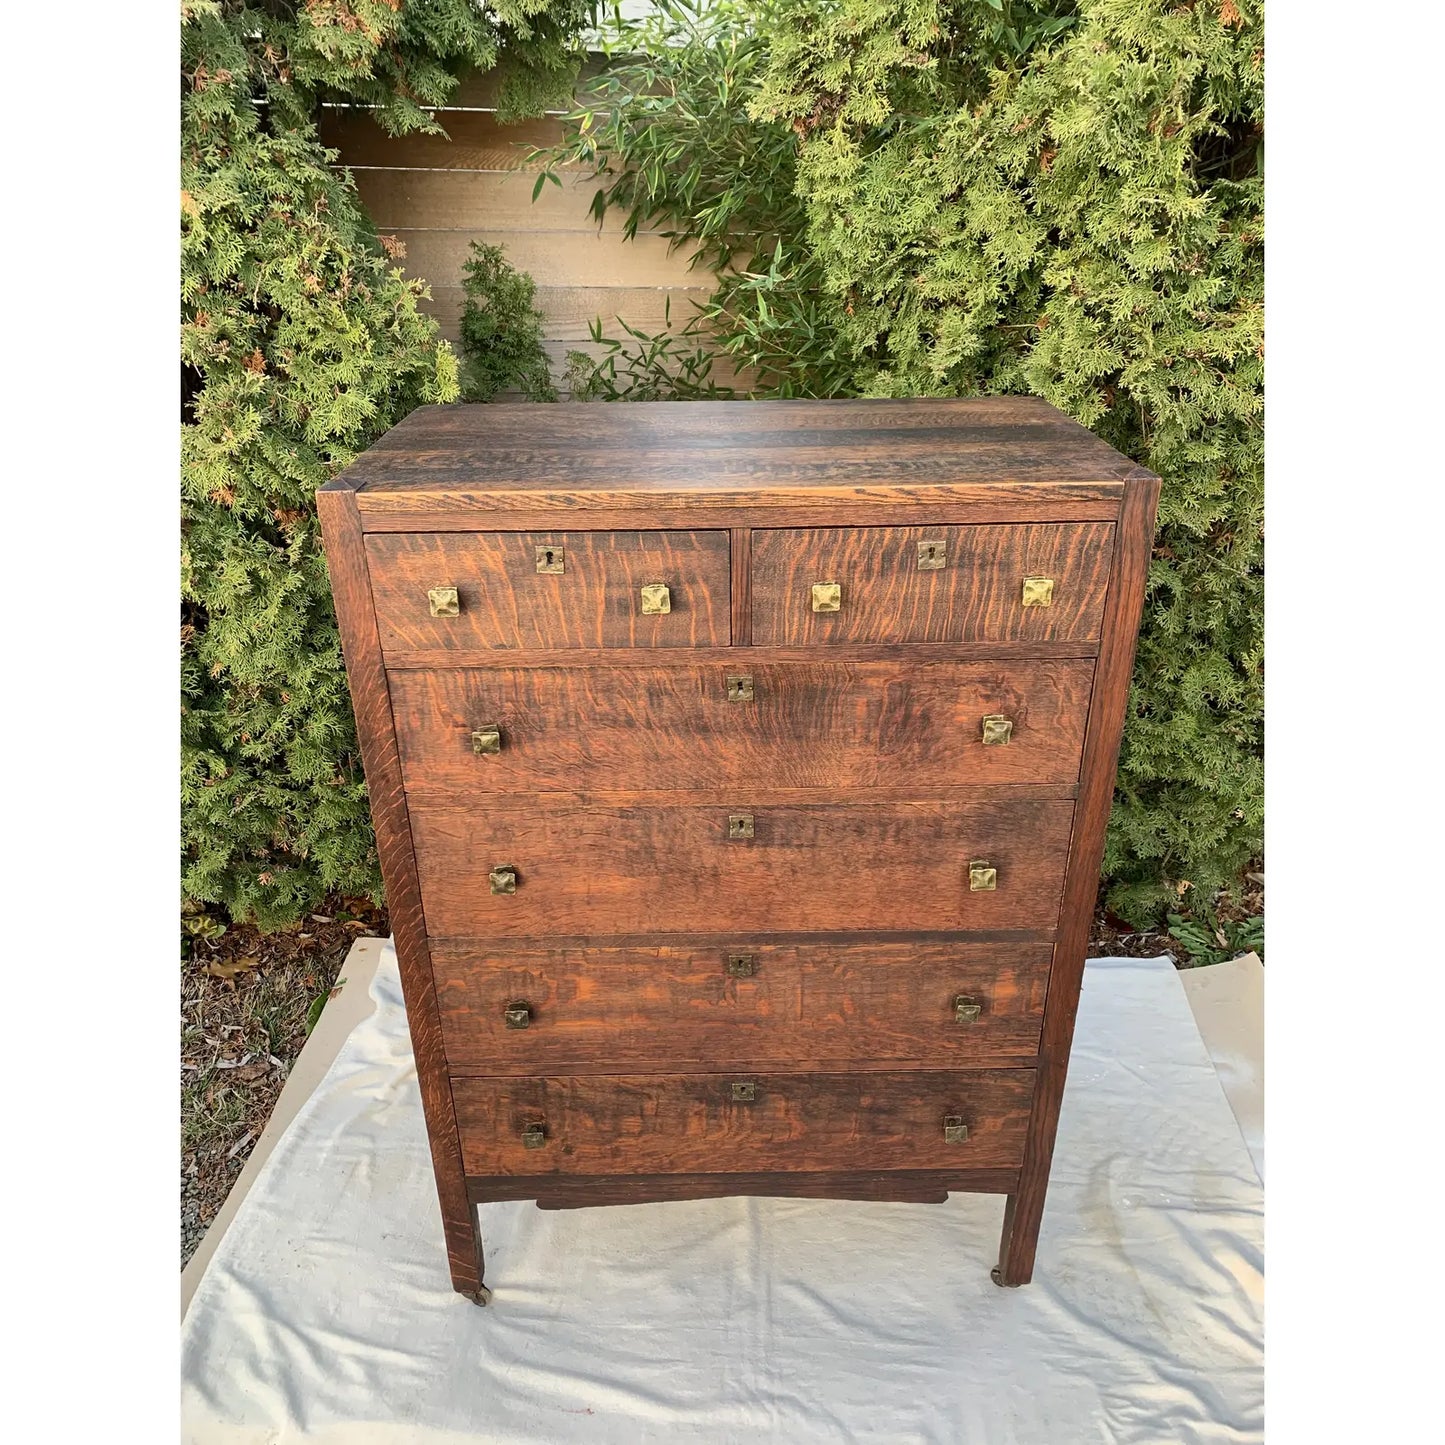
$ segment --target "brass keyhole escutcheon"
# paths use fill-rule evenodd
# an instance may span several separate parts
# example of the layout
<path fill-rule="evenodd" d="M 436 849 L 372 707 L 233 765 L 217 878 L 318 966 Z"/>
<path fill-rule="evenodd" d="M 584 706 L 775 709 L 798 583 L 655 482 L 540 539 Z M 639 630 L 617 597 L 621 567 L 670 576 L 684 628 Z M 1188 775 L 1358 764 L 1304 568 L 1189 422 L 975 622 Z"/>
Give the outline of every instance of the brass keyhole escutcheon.
<path fill-rule="evenodd" d="M 538 574 L 562 574 L 565 570 L 565 548 L 560 545 L 538 545 L 535 549 L 535 569 Z"/>
<path fill-rule="evenodd" d="M 524 1147 L 528 1149 L 543 1148 L 547 1141 L 545 1123 L 528 1123 L 522 1130 L 521 1136 Z"/>
<path fill-rule="evenodd" d="M 756 955 L 737 953 L 725 955 L 725 966 L 727 974 L 734 978 L 751 978 L 757 974 L 758 968 Z"/>
<path fill-rule="evenodd" d="M 974 860 L 969 865 L 969 883 L 970 891 L 995 891 L 997 886 L 997 869 L 986 860 Z"/>
<path fill-rule="evenodd" d="M 742 675 L 728 675 L 726 682 L 726 694 L 728 702 L 749 702 L 754 700 L 754 683 L 752 675 L 744 674 Z"/>
<path fill-rule="evenodd" d="M 989 715 L 982 718 L 982 743 L 987 746 L 996 746 L 1007 745 L 1011 740 L 1013 721 L 1004 715 Z"/>
<path fill-rule="evenodd" d="M 756 1097 L 756 1084 L 750 1080 L 731 1083 L 731 1098 L 737 1102 L 754 1102 Z"/>
<path fill-rule="evenodd" d="M 454 617 L 459 615 L 459 601 L 458 590 L 454 585 L 429 589 L 428 594 L 430 616 L 435 617 Z"/>
<path fill-rule="evenodd" d="M 811 606 L 814 613 L 838 613 L 841 608 L 841 584 L 836 582 L 812 583 L 811 592 Z"/>
<path fill-rule="evenodd" d="M 1054 585 L 1054 578 L 1039 576 L 1032 576 L 1023 578 L 1021 602 L 1023 607 L 1047 607 L 1052 605 Z"/>
<path fill-rule="evenodd" d="M 509 895 L 515 893 L 518 885 L 518 878 L 515 868 L 509 865 L 499 865 L 488 872 L 490 890 L 493 895 Z"/>
<path fill-rule="evenodd" d="M 729 839 L 751 839 L 755 836 L 754 827 L 754 816 L 750 814 L 729 815 L 727 835 Z"/>
<path fill-rule="evenodd" d="M 501 752 L 502 742 L 501 729 L 495 724 L 486 724 L 471 733 L 472 751 L 477 755 L 493 755 Z"/>
<path fill-rule="evenodd" d="M 981 1014 L 981 1004 L 968 996 L 960 994 L 954 1000 L 955 1021 L 960 1024 L 975 1022 Z"/>
<path fill-rule="evenodd" d="M 516 1001 L 508 1004 L 504 1010 L 504 1021 L 506 1028 L 519 1030 L 528 1028 L 533 1018 L 531 1007 L 528 1003 L 521 1001 Z"/>
<path fill-rule="evenodd" d="M 947 564 L 947 546 L 945 541 L 920 541 L 918 545 L 917 566 L 919 570 L 942 570 Z"/>
<path fill-rule="evenodd" d="M 968 1127 L 962 1116 L 950 1115 L 943 1118 L 943 1130 L 945 1143 L 959 1143 L 967 1141 L 969 1133 Z"/>

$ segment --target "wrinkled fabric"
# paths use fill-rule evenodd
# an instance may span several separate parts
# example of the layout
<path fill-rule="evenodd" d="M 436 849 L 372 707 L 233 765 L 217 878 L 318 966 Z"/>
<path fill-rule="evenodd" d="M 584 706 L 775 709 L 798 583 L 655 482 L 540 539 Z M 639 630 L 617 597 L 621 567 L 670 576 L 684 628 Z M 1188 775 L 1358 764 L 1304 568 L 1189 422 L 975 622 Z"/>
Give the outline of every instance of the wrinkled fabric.
<path fill-rule="evenodd" d="M 1088 964 L 1033 1284 L 1009 1291 L 990 1283 L 1004 1203 L 998 1196 L 953 1196 L 943 1205 L 735 1199 L 544 1212 L 528 1202 L 483 1205 L 481 1215 L 493 1304 L 483 1310 L 451 1292 L 394 952 L 387 948 L 373 988 L 378 1010 L 358 1027 L 263 1169 L 200 1283 L 183 1327 L 183 1438 L 198 1445 L 304 1441 L 338 1445 L 451 1445 L 455 1442 L 877 1442 L 998 1442 L 1002 1445 L 1181 1445 L 1262 1440 L 1262 1188 L 1169 961 L 1101 960 Z"/>

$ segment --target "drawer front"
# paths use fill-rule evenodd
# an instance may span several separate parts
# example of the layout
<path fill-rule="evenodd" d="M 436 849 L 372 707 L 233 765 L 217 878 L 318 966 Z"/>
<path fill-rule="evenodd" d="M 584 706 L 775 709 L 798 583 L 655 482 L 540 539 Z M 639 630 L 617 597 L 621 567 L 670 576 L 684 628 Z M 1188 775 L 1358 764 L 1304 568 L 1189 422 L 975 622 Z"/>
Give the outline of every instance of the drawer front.
<path fill-rule="evenodd" d="M 625 1174 L 720 1173 L 762 1171 L 1013 1168 L 1021 1165 L 1035 1075 L 1030 1069 L 962 1073 L 601 1075 L 515 1079 L 452 1079 L 465 1170 L 468 1175 Z M 945 1134 L 945 1120 L 957 1121 L 951 1136 Z"/>
<path fill-rule="evenodd" d="M 365 545 L 383 653 L 420 650 L 576 649 L 607 647 L 679 648 L 730 644 L 730 540 L 727 531 L 681 532 L 370 534 Z M 661 587 L 667 593 L 644 597 L 643 590 Z M 455 589 L 455 614 L 445 589 Z"/>
<path fill-rule="evenodd" d="M 761 530 L 753 532 L 753 641 L 761 645 L 849 644 L 894 642 L 1057 641 L 1095 642 L 1099 638 L 1114 535 L 1112 522 L 876 528 Z M 1048 579 L 1051 588 L 1029 588 L 1030 605 L 1025 605 L 1025 579 Z M 836 596 L 814 593 L 814 588 L 837 587 Z"/>
<path fill-rule="evenodd" d="M 1037 1054 L 1052 950 L 1048 944 L 900 943 L 778 945 L 740 940 L 728 945 L 503 949 L 467 941 L 436 942 L 431 953 L 447 1061 L 452 1070 L 544 1072 L 590 1065 L 613 1069 L 628 1065 L 712 1066 L 743 1059 L 787 1068 L 806 1058 L 812 1068 L 849 1061 L 906 1060 L 958 1068 L 1031 1062 Z"/>
<path fill-rule="evenodd" d="M 549 805 L 539 800 L 499 799 L 481 811 L 413 803 L 411 818 L 427 928 L 434 937 L 618 937 L 657 933 L 691 934 L 1006 929 L 1052 931 L 1056 925 L 1073 808 L 1071 801 L 1015 797 L 979 803 L 865 803 L 853 805 L 774 805 L 743 794 L 735 807 L 669 805 L 641 808 Z M 985 860 L 997 872 L 992 892 L 971 888 L 970 863 Z M 492 892 L 507 885 L 506 868 L 514 871 L 515 891 Z"/>
<path fill-rule="evenodd" d="M 974 784 L 1019 783 L 1071 784 L 1076 782 L 1093 672 L 1092 660 L 961 663 L 860 662 L 770 663 L 749 657 L 735 664 L 402 670 L 388 678 L 403 772 L 408 790 L 465 798 L 488 794 L 564 790 L 650 791 L 766 786 L 828 789 L 906 787 L 918 791 Z M 1004 719 L 986 731 L 984 718 Z"/>

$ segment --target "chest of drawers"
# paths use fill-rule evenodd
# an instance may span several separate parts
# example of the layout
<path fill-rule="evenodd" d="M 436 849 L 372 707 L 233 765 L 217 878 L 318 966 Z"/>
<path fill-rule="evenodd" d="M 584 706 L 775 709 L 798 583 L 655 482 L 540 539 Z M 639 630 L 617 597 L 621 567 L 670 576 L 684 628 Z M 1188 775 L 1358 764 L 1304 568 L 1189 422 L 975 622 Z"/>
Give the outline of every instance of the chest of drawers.
<path fill-rule="evenodd" d="M 478 1205 L 527 1198 L 546 1208 L 748 1194 L 939 1202 L 956 1189 L 1005 1196 L 998 1284 L 1031 1278 L 1097 882 L 1157 501 L 1158 480 L 1040 400 L 962 400 L 450 406 L 415 412 L 318 494 L 323 531 L 412 1034 L 454 1288 L 485 1303 Z"/>

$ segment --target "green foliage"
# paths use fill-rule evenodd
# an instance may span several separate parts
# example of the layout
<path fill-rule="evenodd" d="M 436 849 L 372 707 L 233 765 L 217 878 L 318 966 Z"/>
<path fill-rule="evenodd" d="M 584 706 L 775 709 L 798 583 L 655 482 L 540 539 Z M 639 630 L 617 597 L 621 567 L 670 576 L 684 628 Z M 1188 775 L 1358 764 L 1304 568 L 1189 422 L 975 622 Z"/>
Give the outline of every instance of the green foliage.
<path fill-rule="evenodd" d="M 1242 920 L 1191 917 L 1187 918 L 1171 911 L 1168 915 L 1169 934 L 1181 948 L 1192 965 L 1201 966 L 1228 961 L 1253 951 L 1263 960 L 1264 944 L 1264 918 L 1256 915 Z"/>
<path fill-rule="evenodd" d="M 463 359 L 461 378 L 463 400 L 486 403 L 508 388 L 521 391 L 528 400 L 545 402 L 557 400 L 542 342 L 544 317 L 534 306 L 536 285 L 531 277 L 511 267 L 502 248 L 472 241 L 470 257 L 463 267 L 463 287 L 466 297 L 460 328 Z"/>
<path fill-rule="evenodd" d="M 404 279 L 360 207 L 352 182 L 317 139 L 311 116 L 322 98 L 380 104 L 379 120 L 393 131 L 428 122 L 417 106 L 446 98 L 462 70 L 496 61 L 505 46 L 518 52 L 525 90 L 556 69 L 557 37 L 579 11 L 573 1 L 480 8 L 465 0 L 337 0 L 249 6 L 224 0 L 194 0 L 182 7 L 182 720 L 183 890 L 187 899 L 272 925 L 295 919 L 330 889 L 377 897 L 380 883 L 314 507 L 314 491 L 417 405 L 456 398 L 456 361 L 417 304 L 421 286 Z"/>
<path fill-rule="evenodd" d="M 1105 868 L 1113 908 L 1139 922 L 1156 917 L 1185 881 L 1209 898 L 1260 851 L 1262 832 L 1262 18 L 1256 0 L 1080 0 L 1077 5 L 998 0 L 768 0 L 759 8 L 667 9 L 670 46 L 643 30 L 615 46 L 652 45 L 651 55 L 623 63 L 574 117 L 566 158 L 590 161 L 609 180 L 598 204 L 627 204 L 630 223 L 662 221 L 719 273 L 708 316 L 731 355 L 759 367 L 758 395 L 961 395 L 1023 391 L 1047 398 L 1164 478 L 1161 516 Z"/>
<path fill-rule="evenodd" d="M 735 391 L 712 380 L 717 350 L 706 337 L 699 335 L 696 317 L 677 333 L 665 328 L 654 336 L 619 320 L 626 338 L 608 337 L 599 318 L 590 323 L 591 340 L 606 349 L 600 359 L 579 351 L 568 352 L 568 387 L 574 401 L 735 400 Z M 665 319 L 670 321 L 670 301 L 665 308 Z"/>

